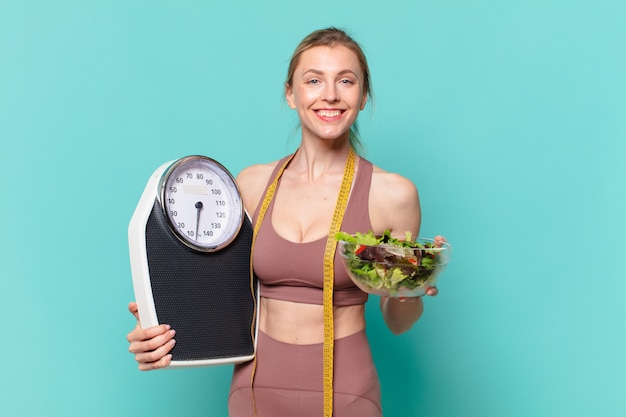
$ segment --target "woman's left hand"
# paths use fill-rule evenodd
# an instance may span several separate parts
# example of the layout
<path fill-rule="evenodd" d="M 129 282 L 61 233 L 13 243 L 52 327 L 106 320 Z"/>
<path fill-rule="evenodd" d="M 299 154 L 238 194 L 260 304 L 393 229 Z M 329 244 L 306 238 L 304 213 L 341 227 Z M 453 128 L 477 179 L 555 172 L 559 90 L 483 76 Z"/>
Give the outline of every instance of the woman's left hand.
<path fill-rule="evenodd" d="M 398 297 L 397 300 L 402 303 L 407 302 L 413 302 L 420 301 L 423 296 L 420 296 L 416 297 Z M 435 296 L 438 294 L 438 290 L 436 286 L 432 286 L 426 288 L 424 295 L 429 296 Z"/>
<path fill-rule="evenodd" d="M 440 235 L 438 235 L 434 238 L 435 246 L 438 247 L 442 247 L 443 244 L 447 242 L 446 238 Z M 430 286 L 432 287 L 428 287 L 425 291 L 425 295 L 430 296 L 435 296 L 438 294 L 438 290 L 436 286 Z"/>

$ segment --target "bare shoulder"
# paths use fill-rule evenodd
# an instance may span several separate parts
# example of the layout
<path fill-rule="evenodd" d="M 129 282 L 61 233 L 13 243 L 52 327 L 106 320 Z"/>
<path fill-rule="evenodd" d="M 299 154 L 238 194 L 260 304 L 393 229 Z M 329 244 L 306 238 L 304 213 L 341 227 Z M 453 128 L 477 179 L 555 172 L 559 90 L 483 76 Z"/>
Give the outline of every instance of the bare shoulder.
<path fill-rule="evenodd" d="M 257 164 L 244 168 L 237 176 L 236 181 L 242 196 L 245 208 L 251 216 L 252 215 L 258 204 L 265 190 L 268 181 L 278 161 L 275 161 L 267 164 Z"/>
<path fill-rule="evenodd" d="M 421 212 L 418 191 L 414 183 L 409 179 L 399 174 L 386 171 L 374 165 L 369 201 L 372 224 L 377 230 L 390 230 L 394 232 L 404 234 L 407 230 L 417 235 L 421 219 Z"/>
<path fill-rule="evenodd" d="M 399 174 L 386 171 L 378 167 L 374 166 L 372 177 L 372 182 L 371 191 L 374 195 L 390 202 L 401 204 L 410 204 L 418 201 L 418 193 L 415 184 L 407 178 Z"/>

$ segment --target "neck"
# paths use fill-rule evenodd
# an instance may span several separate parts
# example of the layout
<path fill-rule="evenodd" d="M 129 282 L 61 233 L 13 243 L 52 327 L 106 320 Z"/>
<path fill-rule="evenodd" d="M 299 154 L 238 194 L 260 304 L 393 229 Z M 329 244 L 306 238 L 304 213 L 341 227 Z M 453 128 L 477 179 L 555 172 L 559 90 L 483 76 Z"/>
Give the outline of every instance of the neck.
<path fill-rule="evenodd" d="M 298 149 L 289 167 L 290 171 L 297 175 L 306 177 L 307 181 L 314 182 L 326 175 L 343 175 L 347 157 L 351 147 L 348 141 L 320 141 L 313 144 L 302 141 L 301 145 Z"/>

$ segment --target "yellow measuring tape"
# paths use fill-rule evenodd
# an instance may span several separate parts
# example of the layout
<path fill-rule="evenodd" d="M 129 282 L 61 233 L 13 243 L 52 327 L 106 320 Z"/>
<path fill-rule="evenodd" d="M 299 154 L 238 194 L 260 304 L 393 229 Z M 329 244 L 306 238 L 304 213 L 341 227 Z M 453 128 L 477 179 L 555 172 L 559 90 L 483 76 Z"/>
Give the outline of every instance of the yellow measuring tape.
<path fill-rule="evenodd" d="M 348 155 L 341 185 L 332 220 L 329 234 L 327 239 L 324 256 L 324 276 L 323 299 L 324 327 L 323 360 L 324 417 L 331 417 L 333 406 L 333 363 L 334 341 L 333 300 L 334 274 L 334 259 L 337 241 L 335 235 L 340 229 L 347 204 L 354 175 L 356 155 L 351 147 Z M 251 252 L 251 259 L 258 231 L 277 188 L 278 182 L 285 169 L 296 153 L 288 157 L 278 171 L 276 176 L 268 188 L 259 210 L 259 215 L 254 227 Z M 257 415 L 252 385 L 256 368 L 256 355 L 255 357 L 251 377 L 251 387 L 254 415 Z M 251 284 L 253 281 L 253 269 L 252 262 L 250 263 Z"/>
<path fill-rule="evenodd" d="M 337 242 L 334 235 L 339 232 L 348 200 L 354 174 L 355 162 L 355 155 L 352 149 L 350 149 L 344 171 L 343 178 L 334 213 L 324 255 L 324 277 L 323 298 L 324 320 L 324 338 L 323 353 L 324 367 L 323 371 L 324 391 L 324 417 L 331 417 L 333 404 L 333 360 L 334 338 L 333 305 L 334 267 L 334 258 Z"/>

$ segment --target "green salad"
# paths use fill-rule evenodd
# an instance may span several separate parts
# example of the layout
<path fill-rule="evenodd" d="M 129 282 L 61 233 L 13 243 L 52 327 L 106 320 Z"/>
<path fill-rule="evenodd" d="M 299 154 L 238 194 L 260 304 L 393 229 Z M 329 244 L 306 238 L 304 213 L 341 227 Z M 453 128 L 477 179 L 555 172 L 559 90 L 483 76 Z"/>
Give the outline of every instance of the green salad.
<path fill-rule="evenodd" d="M 346 261 L 346 265 L 356 279 L 369 288 L 386 292 L 392 295 L 397 295 L 399 291 L 411 292 L 426 284 L 438 271 L 441 249 L 436 247 L 434 243 L 429 241 L 418 242 L 413 240 L 410 232 L 406 233 L 404 240 L 392 237 L 388 230 L 382 235 L 376 235 L 371 231 L 364 233 L 349 234 L 344 232 L 336 233 L 335 238 L 339 241 L 343 241 L 342 248 L 342 255 Z"/>

